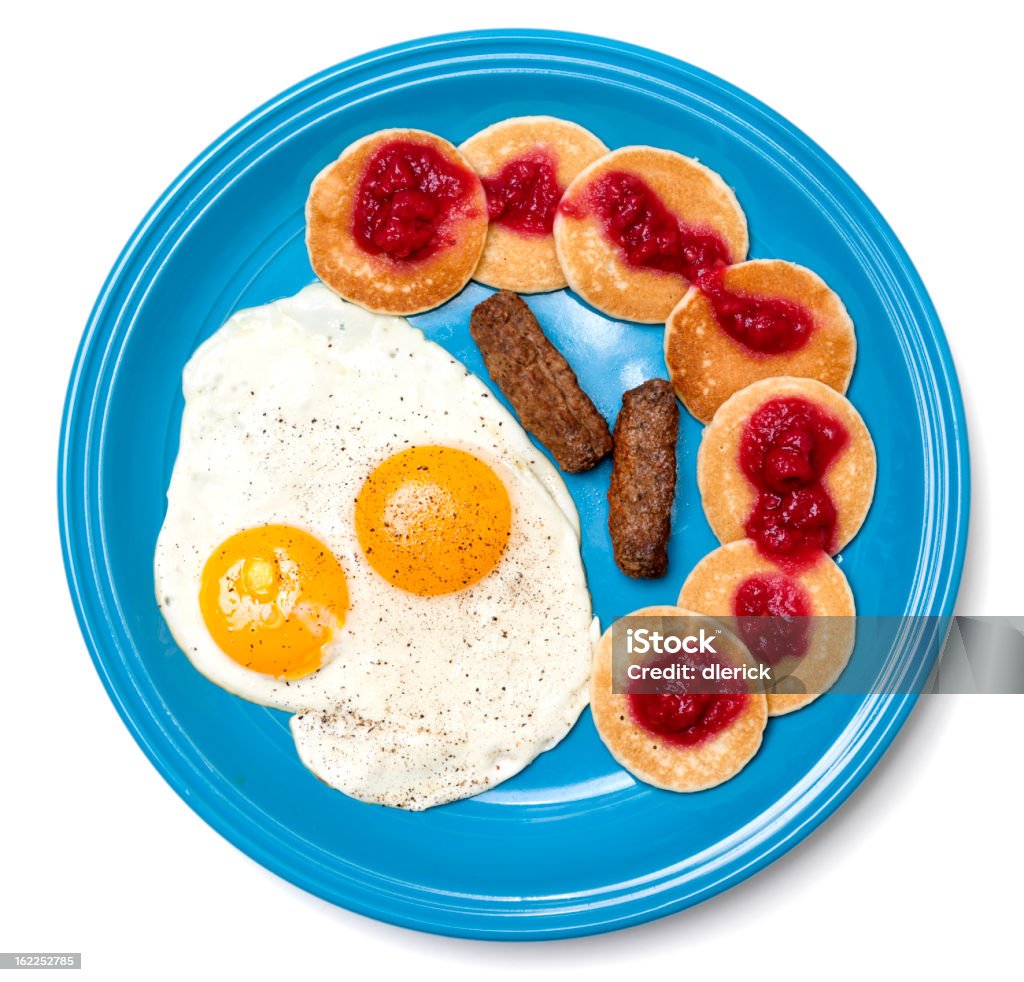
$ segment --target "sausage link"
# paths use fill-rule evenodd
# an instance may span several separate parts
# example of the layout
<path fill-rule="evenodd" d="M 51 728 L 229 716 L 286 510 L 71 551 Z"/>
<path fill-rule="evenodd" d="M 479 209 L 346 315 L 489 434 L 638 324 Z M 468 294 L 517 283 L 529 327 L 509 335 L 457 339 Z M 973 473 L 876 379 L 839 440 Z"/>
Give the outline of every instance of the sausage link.
<path fill-rule="evenodd" d="M 653 578 L 665 575 L 668 565 L 667 545 L 671 530 L 671 515 L 676 483 L 676 452 L 679 412 L 673 388 L 667 380 L 651 379 L 624 394 L 614 431 L 613 468 L 608 492 L 609 525 L 615 560 L 621 571 L 634 578 Z"/>
<path fill-rule="evenodd" d="M 612 438 L 606 421 L 580 387 L 576 375 L 563 356 L 549 341 L 529 308 L 517 294 L 502 290 L 479 304 L 471 313 L 470 330 L 493 380 L 512 405 L 524 426 L 550 451 L 563 470 L 573 473 L 589 470 L 612 451 Z"/>

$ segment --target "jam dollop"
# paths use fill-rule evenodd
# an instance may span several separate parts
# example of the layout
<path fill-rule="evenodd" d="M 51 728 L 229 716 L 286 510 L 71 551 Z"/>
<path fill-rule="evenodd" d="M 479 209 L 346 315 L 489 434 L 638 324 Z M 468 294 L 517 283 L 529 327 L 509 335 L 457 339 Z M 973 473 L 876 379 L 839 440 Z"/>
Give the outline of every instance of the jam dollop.
<path fill-rule="evenodd" d="M 728 290 L 724 283 L 724 269 L 719 267 L 701 275 L 697 285 L 710 303 L 720 326 L 731 338 L 758 354 L 775 355 L 796 351 L 806 344 L 815 326 L 809 311 L 801 305 L 783 298 L 755 296 Z"/>
<path fill-rule="evenodd" d="M 622 171 L 608 171 L 589 184 L 578 201 L 563 201 L 560 207 L 564 213 L 577 218 L 592 212 L 600 220 L 606 236 L 618 247 L 628 265 L 682 275 L 693 282 L 704 272 L 727 265 L 732 261 L 728 247 L 712 229 L 688 226 L 670 211 L 655 190 L 636 174 Z"/>
<path fill-rule="evenodd" d="M 762 663 L 774 666 L 787 657 L 801 658 L 807 651 L 809 622 L 805 619 L 811 615 L 810 601 L 800 584 L 783 573 L 754 574 L 739 585 L 733 600 L 733 612 L 737 619 L 738 631 L 751 654 Z"/>
<path fill-rule="evenodd" d="M 565 189 L 557 182 L 555 161 L 540 149 L 508 161 L 494 176 L 481 178 L 487 198 L 489 220 L 524 235 L 537 236 L 550 234 L 558 204 Z"/>
<path fill-rule="evenodd" d="M 748 697 L 743 681 L 735 679 L 720 679 L 714 683 L 716 692 L 690 691 L 708 683 L 681 679 L 659 682 L 657 692 L 628 691 L 627 700 L 631 716 L 639 726 L 669 743 L 681 746 L 696 746 L 710 739 L 729 726 L 746 708 Z M 700 654 L 679 654 L 656 658 L 651 664 L 663 668 L 680 663 L 689 665 L 699 672 L 716 664 L 716 659 Z"/>
<path fill-rule="evenodd" d="M 450 161 L 432 146 L 405 140 L 394 140 L 381 145 L 369 158 L 356 190 L 353 214 L 353 232 L 356 242 L 367 252 L 386 255 L 396 260 L 415 261 L 427 258 L 440 248 L 454 241 L 445 226 L 452 213 L 472 192 L 476 178 L 468 170 Z"/>
<path fill-rule="evenodd" d="M 708 740 L 732 724 L 745 708 L 749 696 L 745 693 L 728 694 L 679 692 L 659 694 L 631 693 L 627 697 L 632 717 L 639 725 L 668 743 L 684 746 L 696 746 Z"/>
<path fill-rule="evenodd" d="M 843 424 L 809 401 L 798 397 L 770 399 L 747 420 L 740 440 L 739 463 L 742 471 L 757 491 L 757 498 L 745 524 L 746 534 L 757 543 L 762 551 L 791 568 L 808 564 L 821 549 L 831 554 L 835 551 L 836 509 L 822 480 L 829 467 L 850 438 Z"/>

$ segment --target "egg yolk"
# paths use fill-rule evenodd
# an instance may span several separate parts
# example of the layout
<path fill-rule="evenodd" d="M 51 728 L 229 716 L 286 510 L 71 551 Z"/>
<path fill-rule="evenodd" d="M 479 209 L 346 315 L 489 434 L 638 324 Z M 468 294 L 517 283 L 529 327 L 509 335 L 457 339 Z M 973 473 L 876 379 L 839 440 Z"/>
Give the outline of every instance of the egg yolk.
<path fill-rule="evenodd" d="M 369 563 L 383 578 L 396 587 L 423 596 L 446 594 L 468 587 L 485 577 L 497 564 L 507 544 L 511 525 L 511 505 L 504 483 L 487 464 L 468 452 L 444 446 L 417 446 L 399 453 L 382 462 L 366 480 L 356 500 L 356 528 L 359 541 Z"/>
<path fill-rule="evenodd" d="M 298 528 L 282 525 L 266 525 L 236 533 L 215 549 L 204 567 L 200 591 L 200 605 L 205 624 L 221 650 L 244 668 L 280 678 L 298 678 L 316 671 L 323 663 L 323 648 L 343 626 L 349 602 L 346 578 L 336 558 L 322 542 Z"/>

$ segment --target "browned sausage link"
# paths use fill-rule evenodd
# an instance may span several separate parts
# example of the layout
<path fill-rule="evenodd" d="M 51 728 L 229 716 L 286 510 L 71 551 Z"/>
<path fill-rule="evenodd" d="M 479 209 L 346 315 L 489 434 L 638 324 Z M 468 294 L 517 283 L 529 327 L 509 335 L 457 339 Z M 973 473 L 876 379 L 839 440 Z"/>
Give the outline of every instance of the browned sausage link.
<path fill-rule="evenodd" d="M 676 453 L 679 413 L 673 388 L 667 380 L 651 379 L 624 394 L 614 431 L 613 469 L 608 493 L 610 530 L 615 560 L 621 571 L 632 577 L 654 578 L 665 575 L 668 566 L 667 545 L 671 529 L 671 515 L 676 483 Z"/>
<path fill-rule="evenodd" d="M 524 426 L 551 452 L 563 470 L 575 473 L 592 468 L 612 450 L 612 441 L 607 422 L 579 386 L 576 375 L 565 359 L 547 338 L 527 305 L 513 292 L 501 291 L 479 304 L 471 313 L 470 330 L 492 378 L 512 405 Z"/>

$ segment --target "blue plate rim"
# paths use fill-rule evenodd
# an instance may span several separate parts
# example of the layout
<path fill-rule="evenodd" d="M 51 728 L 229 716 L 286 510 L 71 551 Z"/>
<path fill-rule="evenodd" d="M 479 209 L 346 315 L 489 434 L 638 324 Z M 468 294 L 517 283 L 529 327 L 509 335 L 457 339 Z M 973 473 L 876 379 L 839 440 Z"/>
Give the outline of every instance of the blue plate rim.
<path fill-rule="evenodd" d="M 741 853 L 704 875 L 594 906 L 583 904 L 554 911 L 463 908 L 436 902 L 427 889 L 412 898 L 346 881 L 340 887 L 322 882 L 309 855 L 282 856 L 268 833 L 257 834 L 246 815 L 226 799 L 202 770 L 200 760 L 188 761 L 127 673 L 118 673 L 118 601 L 103 583 L 103 550 L 96 537 L 96 505 L 88 496 L 90 470 L 102 454 L 102 418 L 94 404 L 122 317 L 135 290 L 144 287 L 151 263 L 182 220 L 194 220 L 191 185 L 221 158 L 240 148 L 206 186 L 244 159 L 258 126 L 274 124 L 274 117 L 317 89 L 368 67 L 419 60 L 432 53 L 443 59 L 495 56 L 549 58 L 569 50 L 606 67 L 630 73 L 639 65 L 652 67 L 657 83 L 673 77 L 709 90 L 741 109 L 740 124 L 752 117 L 772 131 L 776 147 L 818 184 L 837 209 L 854 209 L 867 229 L 862 245 L 875 250 L 878 266 L 892 278 L 900 299 L 915 312 L 920 340 L 929 344 L 940 411 L 932 422 L 940 428 L 937 459 L 945 479 L 938 486 L 944 508 L 935 541 L 941 545 L 928 597 L 916 596 L 919 613 L 951 615 L 964 563 L 970 502 L 969 454 L 963 404 L 949 349 L 935 310 L 917 272 L 892 230 L 861 190 L 823 150 L 769 107 L 723 80 L 667 55 L 615 40 L 569 32 L 510 29 L 445 34 L 388 46 L 328 68 L 289 88 L 248 115 L 207 148 L 169 185 L 135 230 L 104 283 L 88 321 L 71 374 L 62 420 L 58 466 L 58 506 L 63 562 L 78 621 L 102 684 L 133 737 L 168 783 L 208 824 L 263 866 L 324 899 L 383 921 L 435 933 L 471 938 L 533 940 L 589 935 L 648 921 L 705 900 L 760 870 L 809 834 L 845 800 L 881 757 L 917 702 L 912 695 L 876 695 L 866 699 L 851 726 L 842 757 L 830 764 L 758 841 L 756 852 Z M 840 202 L 826 184 L 845 197 Z"/>

